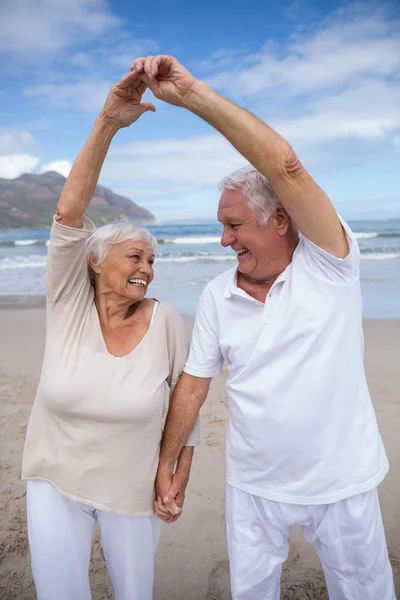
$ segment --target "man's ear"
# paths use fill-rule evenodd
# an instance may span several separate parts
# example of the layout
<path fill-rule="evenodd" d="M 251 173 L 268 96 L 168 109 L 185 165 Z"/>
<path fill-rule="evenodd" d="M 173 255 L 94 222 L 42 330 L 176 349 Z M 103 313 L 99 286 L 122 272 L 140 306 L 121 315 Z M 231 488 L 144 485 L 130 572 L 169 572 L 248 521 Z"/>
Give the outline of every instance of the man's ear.
<path fill-rule="evenodd" d="M 278 232 L 282 236 L 286 234 L 290 226 L 291 221 L 289 216 L 285 209 L 280 205 L 275 212 L 274 218 L 276 223 L 276 227 Z"/>

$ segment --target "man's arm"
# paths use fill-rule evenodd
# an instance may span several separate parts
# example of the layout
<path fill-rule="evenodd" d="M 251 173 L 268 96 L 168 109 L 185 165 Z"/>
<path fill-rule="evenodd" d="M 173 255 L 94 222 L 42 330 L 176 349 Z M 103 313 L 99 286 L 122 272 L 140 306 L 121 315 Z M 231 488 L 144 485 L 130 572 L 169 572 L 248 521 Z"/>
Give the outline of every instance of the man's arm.
<path fill-rule="evenodd" d="M 146 82 L 157 97 L 176 105 L 185 107 L 209 123 L 226 137 L 233 146 L 259 171 L 269 180 L 280 202 L 294 223 L 303 234 L 321 248 L 339 258 L 347 257 L 349 250 L 345 234 L 335 210 L 328 197 L 302 165 L 293 149 L 279 134 L 251 113 L 226 99 L 205 83 L 195 79 L 176 59 L 166 56 L 136 60 L 134 67 L 143 73 Z"/>
<path fill-rule="evenodd" d="M 174 502 L 177 495 L 183 495 L 189 478 L 193 448 L 184 446 L 199 414 L 200 409 L 206 399 L 210 383 L 212 378 L 201 378 L 192 376 L 184 372 L 175 388 L 170 404 L 161 445 L 160 456 L 156 482 L 156 490 L 166 507 L 172 508 L 171 512 L 175 515 Z M 176 470 L 174 474 L 175 464 Z"/>

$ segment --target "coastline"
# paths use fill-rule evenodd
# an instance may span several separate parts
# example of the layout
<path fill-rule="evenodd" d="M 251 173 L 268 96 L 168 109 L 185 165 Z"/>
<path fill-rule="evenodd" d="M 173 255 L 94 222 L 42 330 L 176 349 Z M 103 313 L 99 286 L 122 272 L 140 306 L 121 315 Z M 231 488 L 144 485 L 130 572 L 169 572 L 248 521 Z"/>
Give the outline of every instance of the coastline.
<path fill-rule="evenodd" d="M 23 294 L 19 295 L 7 294 L 0 294 L 0 310 L 21 309 L 44 309 L 46 306 L 46 299 L 44 294 Z M 372 317 L 363 317 L 363 322 L 368 321 L 387 321 L 391 320 L 396 321 L 400 319 L 400 317 L 394 316 L 376 316 Z M 181 313 L 186 319 L 193 319 L 195 315 L 195 312 L 192 313 L 187 311 Z M 172 303 L 171 298 L 167 298 L 167 301 Z"/>
<path fill-rule="evenodd" d="M 183 516 L 174 526 L 163 526 L 160 544 L 156 555 L 155 600 L 229 600 L 229 566 L 227 557 L 224 520 L 225 472 L 225 433 L 228 411 L 225 389 L 226 374 L 225 370 L 212 380 L 208 398 L 202 410 L 202 438 L 200 448 L 196 451 Z M 0 501 L 0 544 L 2 559 L 0 566 L 0 599 L 5 600 L 34 600 L 35 596 L 30 569 L 25 517 L 25 484 L 20 481 L 20 463 L 26 427 L 40 372 L 44 343 L 45 304 L 43 296 L 0 297 L 0 426 L 2 430 L 0 453 L 1 458 Z M 390 555 L 394 571 L 397 592 L 400 596 L 400 525 L 398 517 L 400 490 L 400 470 L 398 432 L 400 428 L 400 414 L 398 357 L 400 334 L 400 319 L 364 319 L 365 345 L 365 365 L 373 403 L 390 464 L 390 470 L 379 490 Z M 313 548 L 304 542 L 300 529 L 296 528 L 292 531 L 289 557 L 283 568 L 281 597 L 285 600 L 328 599 L 322 572 Z M 90 572 L 93 600 L 111 598 L 111 587 L 102 556 L 99 537 L 97 533 L 94 539 Z M 183 315 L 189 333 L 193 323 L 193 316 Z"/>

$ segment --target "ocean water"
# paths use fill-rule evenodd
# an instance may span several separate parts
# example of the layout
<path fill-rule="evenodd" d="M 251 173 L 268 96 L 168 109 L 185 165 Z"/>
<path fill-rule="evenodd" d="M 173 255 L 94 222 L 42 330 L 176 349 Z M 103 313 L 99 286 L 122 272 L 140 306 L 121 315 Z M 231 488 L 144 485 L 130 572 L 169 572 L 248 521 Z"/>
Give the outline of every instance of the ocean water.
<path fill-rule="evenodd" d="M 157 239 L 159 244 L 155 265 L 155 277 L 148 294 L 171 303 L 179 310 L 187 314 L 194 314 L 200 294 L 205 284 L 216 275 L 234 266 L 236 261 L 233 251 L 220 246 L 221 225 L 216 223 L 207 225 L 186 225 L 152 226 L 148 228 Z M 364 318 L 400 318 L 400 221 L 354 221 L 349 223 L 355 233 L 361 250 L 361 279 L 364 307 Z M 49 233 L 49 229 L 0 230 L 0 295 L 20 295 L 43 294 L 45 289 L 45 267 Z"/>

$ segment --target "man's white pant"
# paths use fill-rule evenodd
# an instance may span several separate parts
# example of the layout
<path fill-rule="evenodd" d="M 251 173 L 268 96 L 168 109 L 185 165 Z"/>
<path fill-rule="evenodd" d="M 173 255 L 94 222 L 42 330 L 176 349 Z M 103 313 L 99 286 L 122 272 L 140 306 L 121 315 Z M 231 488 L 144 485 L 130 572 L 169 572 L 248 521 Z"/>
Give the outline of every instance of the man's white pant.
<path fill-rule="evenodd" d="M 161 522 L 156 516 L 138 517 L 125 517 L 104 511 L 96 510 L 89 506 L 75 502 L 63 496 L 50 484 L 40 481 L 28 481 L 27 490 L 27 503 L 28 529 L 32 569 L 38 600 L 90 600 L 91 596 L 88 576 L 92 537 L 97 521 L 100 528 L 103 552 L 114 589 L 116 600 L 151 600 L 153 596 L 154 564 L 154 556 L 159 539 Z"/>
<path fill-rule="evenodd" d="M 232 596 L 233 600 L 279 600 L 282 565 L 288 556 L 289 549 L 288 538 L 291 527 L 296 524 L 301 525 L 305 539 L 315 547 L 324 571 L 330 600 L 396 600 L 395 595 L 392 569 L 389 561 L 377 490 L 372 490 L 332 504 L 307 506 L 275 502 L 247 493 L 227 485 L 227 533 L 230 564 Z"/>

